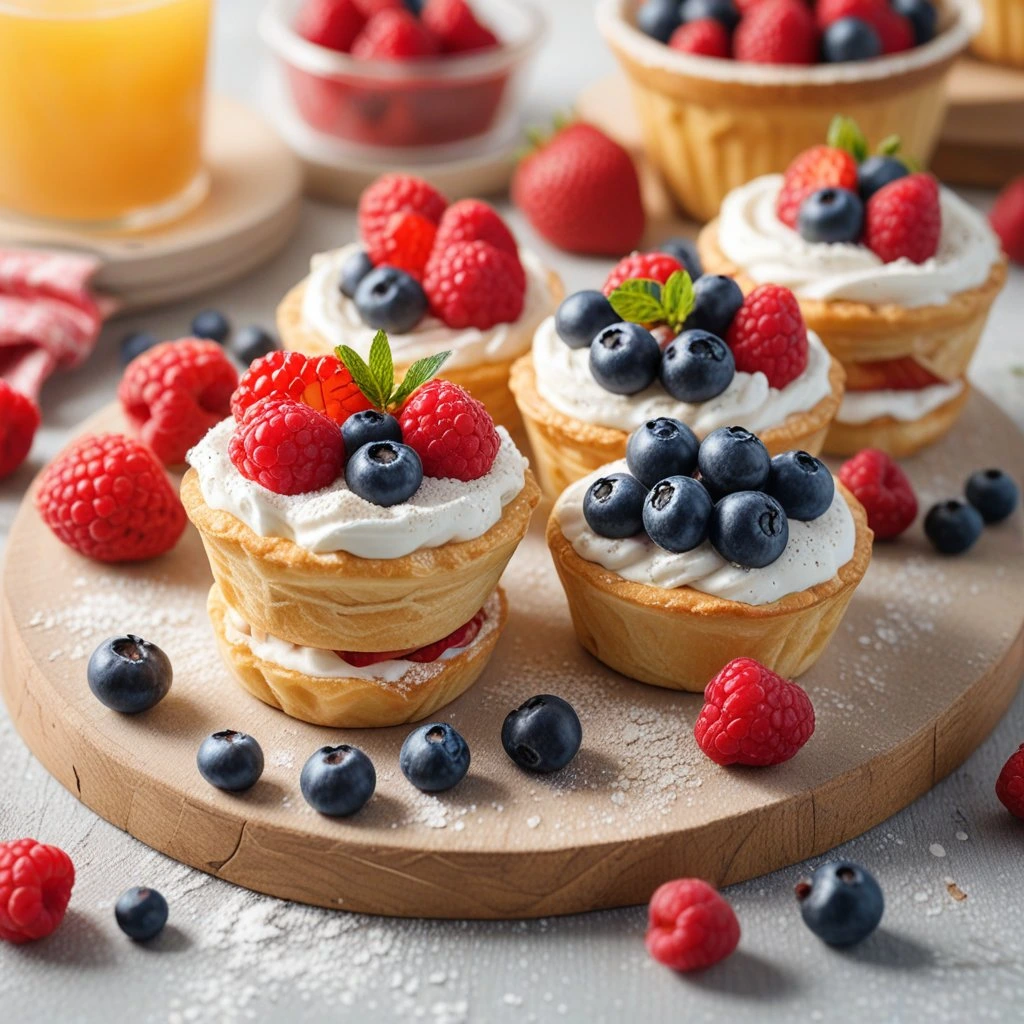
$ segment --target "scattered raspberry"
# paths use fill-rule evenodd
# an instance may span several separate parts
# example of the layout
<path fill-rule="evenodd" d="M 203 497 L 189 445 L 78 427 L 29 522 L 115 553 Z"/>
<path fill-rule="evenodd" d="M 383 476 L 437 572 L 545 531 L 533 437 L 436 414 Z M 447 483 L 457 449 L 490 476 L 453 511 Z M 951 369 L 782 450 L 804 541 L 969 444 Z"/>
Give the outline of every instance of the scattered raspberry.
<path fill-rule="evenodd" d="M 922 263 L 936 254 L 941 234 L 941 212 L 937 182 L 930 174 L 915 173 L 891 182 L 872 195 L 866 204 L 863 239 L 865 244 L 886 263 L 905 257 L 915 263 Z"/>
<path fill-rule="evenodd" d="M 797 300 L 791 291 L 783 286 L 767 284 L 759 286 L 747 295 L 729 327 L 726 339 L 733 353 L 737 370 L 748 373 L 763 372 L 772 387 L 781 389 L 802 374 L 807 367 L 809 350 L 806 327 Z"/>
<path fill-rule="evenodd" d="M 659 963 L 681 972 L 705 969 L 728 957 L 737 947 L 740 937 L 740 925 L 732 908 L 712 886 L 700 879 L 679 879 L 662 884 L 652 895 L 649 906 L 648 928 L 645 941 L 648 952 Z"/>
<path fill-rule="evenodd" d="M 232 394 L 238 382 L 238 373 L 220 345 L 212 341 L 188 339 L 181 341 L 160 343 L 129 362 L 121 381 L 118 396 L 128 420 L 161 461 L 169 465 L 184 463 L 187 451 L 200 440 L 209 429 L 229 414 Z"/>
<path fill-rule="evenodd" d="M 172 548 L 185 528 L 186 518 L 179 498 L 153 452 L 143 442 L 118 434 L 107 434 L 80 439 L 54 460 L 44 471 L 35 500 L 37 510 L 58 539 L 83 555 L 104 562 L 137 561 L 159 556 Z"/>
<path fill-rule="evenodd" d="M 451 328 L 474 327 L 483 330 L 500 323 L 511 323 L 518 319 L 522 311 L 525 293 L 525 279 L 518 259 L 482 241 L 452 244 L 442 251 L 435 248 L 424 274 L 423 286 L 433 313 Z"/>
<path fill-rule="evenodd" d="M 606 278 L 602 288 L 604 295 L 609 295 L 626 280 L 643 278 L 665 283 L 673 273 L 683 269 L 681 263 L 673 257 L 664 253 L 654 252 L 643 253 L 634 252 L 619 261 Z"/>
<path fill-rule="evenodd" d="M 864 449 L 842 465 L 838 475 L 841 482 L 849 489 L 865 508 L 869 525 L 878 540 L 892 539 L 905 531 L 917 517 L 918 505 L 911 483 L 899 465 L 885 453 L 876 449 Z"/>
<path fill-rule="evenodd" d="M 340 52 L 349 52 L 356 38 L 365 25 L 366 15 L 360 10 L 356 0 L 309 0 L 302 6 L 295 24 L 295 30 L 305 39 L 315 44 Z"/>
<path fill-rule="evenodd" d="M 450 53 L 461 53 L 492 48 L 500 44 L 497 36 L 477 19 L 466 0 L 427 0 L 421 14 L 422 22 L 438 41 L 443 52 Z"/>
<path fill-rule="evenodd" d="M 370 60 L 405 60 L 437 55 L 438 45 L 432 34 L 428 32 L 419 19 L 405 9 L 388 7 L 378 12 L 371 17 L 352 45 L 351 52 L 354 58 Z"/>
<path fill-rule="evenodd" d="M 776 214 L 783 223 L 795 229 L 800 206 L 805 198 L 813 192 L 826 187 L 837 187 L 857 192 L 857 163 L 849 152 L 840 148 L 819 144 L 798 155 L 790 164 L 785 172 L 782 186 L 776 200 Z"/>
<path fill-rule="evenodd" d="M 31 838 L 0 843 L 0 939 L 18 944 L 43 938 L 53 933 L 63 920 L 75 880 L 74 864 L 66 853 L 55 846 L 42 844 Z"/>
<path fill-rule="evenodd" d="M 7 477 L 19 467 L 27 456 L 40 422 L 40 413 L 37 405 L 30 399 L 15 390 L 5 381 L 0 378 L 0 479 Z"/>
<path fill-rule="evenodd" d="M 1003 767 L 996 782 L 995 791 L 998 798 L 1015 817 L 1024 819 L 1024 743 L 1018 750 L 1011 755 Z"/>
<path fill-rule="evenodd" d="M 684 24 L 675 30 L 669 40 L 668 45 L 675 50 L 714 57 L 726 58 L 730 56 L 730 39 L 729 32 L 721 22 L 711 18 L 702 18 Z"/>
<path fill-rule="evenodd" d="M 328 486 L 338 478 L 344 462 L 344 444 L 338 425 L 322 413 L 292 399 L 271 399 L 259 403 L 246 413 L 229 441 L 228 452 L 230 460 L 243 476 L 278 494 L 291 495 L 318 491 Z"/>
<path fill-rule="evenodd" d="M 474 618 L 447 636 L 433 643 L 420 648 L 385 652 L 359 652 L 339 651 L 335 652 L 341 659 L 356 667 L 364 667 L 390 660 L 406 660 L 419 663 L 427 663 L 436 661 L 449 649 L 467 647 L 477 636 L 486 618 L 482 609 Z"/>
<path fill-rule="evenodd" d="M 990 212 L 990 222 L 993 229 L 1000 239 L 1004 251 L 1010 259 L 1019 264 L 1024 264 L 1024 175 L 1010 182 L 999 194 Z"/>
<path fill-rule="evenodd" d="M 413 394 L 398 415 L 404 440 L 421 458 L 425 476 L 469 481 L 482 477 L 491 469 L 500 447 L 500 440 L 493 421 L 484 406 L 461 387 L 444 380 L 436 379 L 427 383 Z"/>
<path fill-rule="evenodd" d="M 404 211 L 392 215 L 383 234 L 368 253 L 374 264 L 388 264 L 407 272 L 419 281 L 435 243 L 438 227 L 434 222 L 418 213 Z"/>
<path fill-rule="evenodd" d="M 745 13 L 735 31 L 733 38 L 733 55 L 737 60 L 773 64 L 808 65 L 818 61 L 818 34 L 811 11 L 801 0 L 764 0 Z"/>
<path fill-rule="evenodd" d="M 393 214 L 403 212 L 418 213 L 435 224 L 439 222 L 448 204 L 446 199 L 427 182 L 412 175 L 397 173 L 382 176 L 362 192 L 358 206 L 359 233 L 368 250 L 372 252 L 383 237 Z"/>

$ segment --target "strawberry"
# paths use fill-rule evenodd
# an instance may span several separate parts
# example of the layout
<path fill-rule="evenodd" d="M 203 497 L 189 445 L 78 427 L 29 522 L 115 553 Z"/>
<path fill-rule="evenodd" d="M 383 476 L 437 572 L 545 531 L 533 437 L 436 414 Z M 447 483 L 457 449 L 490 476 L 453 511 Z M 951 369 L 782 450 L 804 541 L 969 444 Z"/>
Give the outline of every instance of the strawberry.
<path fill-rule="evenodd" d="M 1024 175 L 1010 182 L 999 194 L 990 212 L 990 224 L 1000 240 L 1004 251 L 1010 259 L 1017 263 L 1024 264 Z"/>
<path fill-rule="evenodd" d="M 361 59 L 398 61 L 433 56 L 438 53 L 438 44 L 436 40 L 417 18 L 405 9 L 387 8 L 373 15 L 352 45 L 352 56 Z"/>
<path fill-rule="evenodd" d="M 791 162 L 784 175 L 782 186 L 776 199 L 776 214 L 783 223 L 795 229 L 800 206 L 805 198 L 821 188 L 835 187 L 857 192 L 857 163 L 850 151 L 831 145 L 818 145 L 804 151 Z"/>
<path fill-rule="evenodd" d="M 729 32 L 722 23 L 712 18 L 701 18 L 682 25 L 670 37 L 668 45 L 675 50 L 720 58 L 729 58 L 731 49 Z"/>
<path fill-rule="evenodd" d="M 846 390 L 850 392 L 880 390 L 894 390 L 909 391 L 921 389 L 946 382 L 923 367 L 912 356 L 898 359 L 847 364 L 846 368 L 847 374 Z"/>
<path fill-rule="evenodd" d="M 941 232 L 941 211 L 937 181 L 930 175 L 918 172 L 890 182 L 871 196 L 865 208 L 864 231 L 864 243 L 886 263 L 905 257 L 915 263 L 923 263 L 937 253 Z"/>
<path fill-rule="evenodd" d="M 440 44 L 440 49 L 446 53 L 462 53 L 494 48 L 500 44 L 497 35 L 478 20 L 466 0 L 427 0 L 421 14 L 422 22 Z"/>
<path fill-rule="evenodd" d="M 367 19 L 354 0 L 308 0 L 301 9 L 295 24 L 295 30 L 305 39 L 317 45 L 339 52 L 349 52 L 355 40 L 364 27 Z"/>
<path fill-rule="evenodd" d="M 736 29 L 733 39 L 733 56 L 738 60 L 759 63 L 801 65 L 815 64 L 818 59 L 818 34 L 812 13 L 801 0 L 764 0 L 745 13 Z"/>

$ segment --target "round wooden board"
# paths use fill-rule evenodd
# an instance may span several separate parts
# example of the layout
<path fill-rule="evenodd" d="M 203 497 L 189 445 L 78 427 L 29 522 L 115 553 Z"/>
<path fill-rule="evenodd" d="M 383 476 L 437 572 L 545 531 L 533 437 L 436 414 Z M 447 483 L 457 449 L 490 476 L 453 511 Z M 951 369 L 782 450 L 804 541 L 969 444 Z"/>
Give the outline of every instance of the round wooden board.
<path fill-rule="evenodd" d="M 955 559 L 934 555 L 916 525 L 897 543 L 881 546 L 828 652 L 802 680 L 815 704 L 818 731 L 794 761 L 770 770 L 719 769 L 696 749 L 691 732 L 701 698 L 633 683 L 603 668 L 579 648 L 543 540 L 543 506 L 504 579 L 511 607 L 510 624 L 482 681 L 441 714 L 465 734 L 474 755 L 469 776 L 452 793 L 420 795 L 402 778 L 396 759 L 406 728 L 337 732 L 293 721 L 238 690 L 218 661 L 204 607 L 210 577 L 198 537 L 190 530 L 173 553 L 149 564 L 109 568 L 80 559 L 52 538 L 27 500 L 11 529 L 3 578 L 2 690 L 16 728 L 49 771 L 100 815 L 169 856 L 238 884 L 283 898 L 385 915 L 486 918 L 553 915 L 642 902 L 657 884 L 676 875 L 700 875 L 724 886 L 821 853 L 871 827 L 915 799 L 968 757 L 1005 711 L 1024 671 L 1024 534 L 1021 513 L 986 532 L 971 554 Z M 994 461 L 1024 479 L 1024 439 L 992 403 L 976 394 L 952 438 L 907 463 L 923 505 L 958 492 L 968 471 Z M 161 644 L 176 666 L 174 686 L 162 705 L 136 718 L 110 713 L 91 696 L 85 680 L 86 658 L 105 635 L 132 631 Z M 498 731 L 506 711 L 535 692 L 557 692 L 575 703 L 584 725 L 584 747 L 571 767 L 552 777 L 529 777 L 516 769 L 501 750 Z M 316 747 L 345 740 L 365 748 L 377 766 L 379 786 L 372 802 L 352 820 L 323 819 L 305 805 L 298 790 L 298 770 Z M 206 733 L 227 727 L 249 731 L 264 745 L 267 771 L 251 793 L 234 796 L 210 788 L 195 771 L 195 750 Z M 91 430 L 121 426 L 119 413 L 109 409 L 85 425 Z"/>

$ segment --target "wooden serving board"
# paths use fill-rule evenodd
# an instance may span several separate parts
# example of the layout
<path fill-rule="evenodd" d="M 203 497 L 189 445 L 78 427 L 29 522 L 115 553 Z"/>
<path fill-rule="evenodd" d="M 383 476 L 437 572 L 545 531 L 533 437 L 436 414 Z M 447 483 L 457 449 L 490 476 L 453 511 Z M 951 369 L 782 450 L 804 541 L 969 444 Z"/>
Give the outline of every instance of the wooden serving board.
<path fill-rule="evenodd" d="M 59 781 L 103 817 L 173 858 L 243 886 L 281 897 L 332 907 L 389 915 L 466 918 L 545 916 L 642 902 L 666 878 L 694 874 L 727 885 L 822 853 L 900 810 L 965 760 L 1005 712 L 1024 670 L 1024 533 L 1021 513 L 987 532 L 968 556 L 946 559 L 931 552 L 918 524 L 899 542 L 881 546 L 828 652 L 802 680 L 817 710 L 817 732 L 795 760 L 769 770 L 720 769 L 703 757 L 691 737 L 701 698 L 652 688 L 615 675 L 580 650 L 543 541 L 543 506 L 504 579 L 511 607 L 510 624 L 482 681 L 441 714 L 465 734 L 472 751 L 471 773 L 454 791 L 434 797 L 417 793 L 398 771 L 397 755 L 407 729 L 330 731 L 291 720 L 236 688 L 218 661 L 204 607 L 210 576 L 198 537 L 191 529 L 172 553 L 149 564 L 117 567 L 90 563 L 60 546 L 38 519 L 28 499 L 11 529 L 2 584 L 2 688 L 11 716 L 26 743 Z M 1024 480 L 1024 439 L 993 403 L 976 394 L 951 438 L 907 463 L 923 505 L 957 493 L 969 471 L 990 464 L 996 437 L 1001 466 Z M 138 717 L 123 717 L 106 709 L 90 695 L 85 676 L 87 658 L 104 636 L 133 631 L 163 646 L 176 668 L 172 691 L 160 706 Z M 505 712 L 538 691 L 559 693 L 576 705 L 584 726 L 584 745 L 573 765 L 551 777 L 532 777 L 517 770 L 500 747 L 499 732 Z M 315 748 L 344 740 L 366 749 L 377 767 L 379 784 L 372 802 L 352 820 L 328 820 L 308 809 L 299 792 L 298 771 Z M 195 769 L 195 753 L 204 735 L 224 728 L 245 729 L 263 744 L 267 771 L 250 793 L 232 796 L 209 787 Z M 108 408 L 84 429 L 122 428 L 119 412 Z"/>

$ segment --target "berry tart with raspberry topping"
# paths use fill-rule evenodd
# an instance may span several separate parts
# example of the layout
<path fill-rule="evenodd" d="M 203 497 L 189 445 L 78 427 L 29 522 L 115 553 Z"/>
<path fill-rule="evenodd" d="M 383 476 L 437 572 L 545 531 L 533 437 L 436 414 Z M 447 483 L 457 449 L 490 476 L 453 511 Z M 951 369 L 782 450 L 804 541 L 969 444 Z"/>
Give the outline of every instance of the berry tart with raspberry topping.
<path fill-rule="evenodd" d="M 1006 281 L 1006 260 L 985 217 L 901 154 L 898 138 L 890 137 L 871 155 L 866 139 L 852 120 L 836 117 L 826 143 L 801 152 L 782 175 L 763 175 L 728 194 L 717 219 L 705 227 L 698 241 L 702 260 L 712 271 L 732 275 L 747 293 L 769 280 L 786 284 L 795 293 L 806 321 L 847 370 L 846 394 L 827 438 L 825 451 L 844 456 L 870 446 L 902 458 L 939 439 L 952 427 L 968 398 L 967 369 L 994 301 Z"/>
<path fill-rule="evenodd" d="M 570 294 L 536 332 L 531 353 L 514 364 L 510 383 L 532 445 L 541 486 L 552 498 L 571 483 L 625 454 L 629 432 L 656 418 L 665 416 L 683 421 L 700 436 L 735 422 L 757 431 L 773 454 L 798 447 L 817 454 L 843 394 L 843 370 L 804 322 L 795 298 L 786 288 L 768 284 L 746 297 L 729 276 L 697 274 L 695 282 L 679 260 L 686 254 L 666 252 L 632 253 L 612 270 L 601 289 Z"/>
<path fill-rule="evenodd" d="M 208 606 L 222 655 L 233 676 L 255 696 L 299 719 L 335 727 L 385 726 L 421 719 L 461 694 L 482 672 L 506 621 L 507 605 L 497 581 L 525 533 L 540 491 L 506 429 L 496 426 L 484 406 L 458 385 L 435 377 L 448 353 L 414 362 L 398 384 L 386 334 L 380 330 L 369 347 L 368 361 L 345 345 L 334 355 L 311 357 L 283 350 L 256 360 L 241 379 L 231 401 L 232 415 L 212 428 L 190 452 L 181 491 L 185 511 L 201 535 L 214 576 Z"/>
<path fill-rule="evenodd" d="M 630 436 L 626 458 L 603 467 L 567 488 L 555 505 L 547 524 L 547 541 L 569 604 L 578 641 L 603 663 L 627 676 L 653 685 L 698 692 L 733 658 L 750 658 L 786 679 L 800 675 L 820 657 L 869 565 L 873 537 L 863 507 L 817 458 L 804 451 L 788 451 L 772 457 L 759 438 L 739 426 L 715 429 L 701 443 L 683 422 L 661 417 L 642 426 Z"/>
<path fill-rule="evenodd" d="M 313 355 L 333 352 L 338 345 L 350 345 L 365 357 L 374 329 L 387 330 L 399 371 L 431 353 L 444 349 L 451 351 L 443 373 L 485 404 L 495 421 L 514 428 L 519 418 L 507 387 L 511 364 L 528 348 L 536 327 L 553 312 L 564 291 L 558 277 L 533 254 L 521 249 L 499 214 L 485 202 L 470 198 L 451 203 L 427 182 L 407 174 L 387 174 L 365 189 L 359 204 L 359 241 L 313 257 L 311 274 L 288 293 L 278 311 L 278 324 L 284 347 Z"/>

